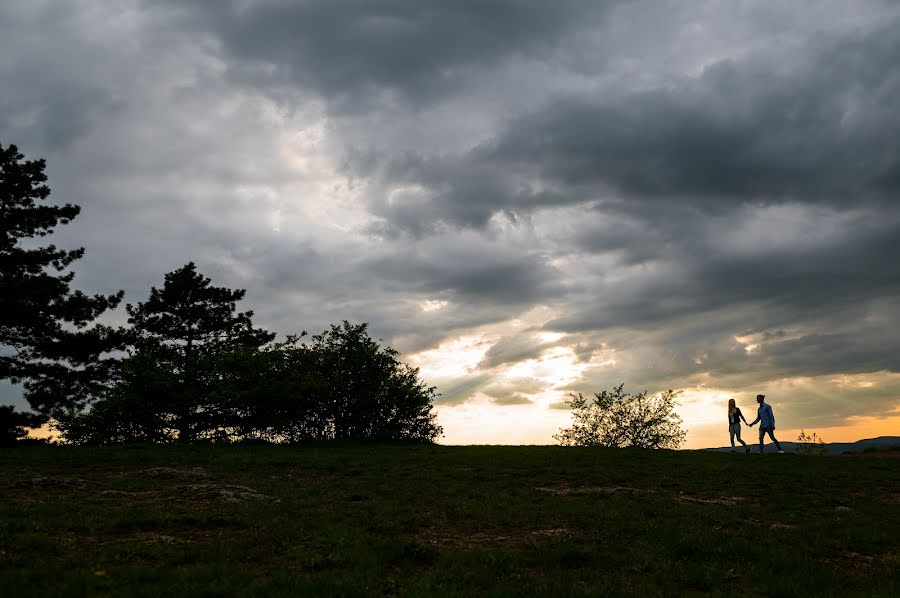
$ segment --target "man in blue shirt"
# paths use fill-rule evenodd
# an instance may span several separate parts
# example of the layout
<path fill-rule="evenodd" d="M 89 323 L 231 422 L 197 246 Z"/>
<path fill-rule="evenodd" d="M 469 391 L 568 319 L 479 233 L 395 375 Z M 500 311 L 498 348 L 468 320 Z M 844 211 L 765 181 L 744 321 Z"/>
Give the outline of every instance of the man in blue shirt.
<path fill-rule="evenodd" d="M 763 454 L 764 438 L 766 432 L 775 444 L 779 453 L 784 453 L 780 444 L 774 436 L 775 422 L 774 414 L 771 406 L 765 402 L 765 395 L 759 394 L 756 398 L 759 405 L 758 412 L 758 417 L 748 425 L 752 427 L 758 422 L 760 423 L 759 436 L 759 452 Z"/>

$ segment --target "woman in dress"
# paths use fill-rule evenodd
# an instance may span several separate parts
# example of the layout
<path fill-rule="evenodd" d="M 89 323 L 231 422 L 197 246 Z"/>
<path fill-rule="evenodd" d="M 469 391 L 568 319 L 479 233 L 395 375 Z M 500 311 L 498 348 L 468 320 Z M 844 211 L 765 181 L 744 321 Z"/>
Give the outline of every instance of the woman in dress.
<path fill-rule="evenodd" d="M 732 450 L 735 446 L 735 437 L 744 447 L 746 452 L 749 453 L 751 449 L 741 438 L 741 420 L 743 420 L 746 425 L 747 422 L 739 408 L 737 407 L 734 399 L 730 399 L 728 403 L 728 416 L 730 439 Z"/>

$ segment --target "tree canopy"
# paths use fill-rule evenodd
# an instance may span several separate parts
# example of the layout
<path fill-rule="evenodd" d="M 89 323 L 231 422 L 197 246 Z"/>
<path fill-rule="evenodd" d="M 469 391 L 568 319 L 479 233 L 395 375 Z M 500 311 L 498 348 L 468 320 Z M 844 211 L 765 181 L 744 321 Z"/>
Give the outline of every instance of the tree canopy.
<path fill-rule="evenodd" d="M 6 447 L 11 446 L 27 436 L 29 428 L 36 428 L 47 422 L 45 418 L 35 414 L 18 412 L 13 405 L 0 405 L 0 447 Z"/>
<path fill-rule="evenodd" d="M 399 361 L 397 351 L 389 347 L 383 348 L 369 336 L 367 324 L 355 325 L 345 321 L 340 325 L 332 325 L 329 330 L 312 337 L 312 343 L 303 347 L 310 371 L 318 383 L 314 386 L 315 400 L 321 411 L 319 435 L 325 438 L 344 439 L 411 440 L 432 441 L 442 432 L 431 409 L 436 390 L 420 380 L 418 370 Z"/>
<path fill-rule="evenodd" d="M 79 207 L 71 204 L 55 205 L 41 203 L 49 197 L 44 160 L 26 160 L 15 145 L 4 147 L 0 143 L 0 378 L 24 385 L 25 395 L 33 409 L 45 415 L 81 405 L 104 388 L 115 361 L 107 353 L 121 346 L 122 339 L 115 329 L 94 323 L 102 313 L 118 305 L 123 295 L 121 291 L 113 295 L 89 295 L 70 288 L 75 273 L 67 269 L 85 253 L 83 248 L 68 250 L 34 242 L 51 234 L 57 226 L 70 223 L 79 213 Z"/>

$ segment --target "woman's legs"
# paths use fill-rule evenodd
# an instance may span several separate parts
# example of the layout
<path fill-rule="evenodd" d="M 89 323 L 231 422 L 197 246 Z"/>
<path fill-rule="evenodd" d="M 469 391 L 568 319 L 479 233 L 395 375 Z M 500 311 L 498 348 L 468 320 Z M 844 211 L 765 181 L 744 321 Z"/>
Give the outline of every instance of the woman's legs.
<path fill-rule="evenodd" d="M 742 440 L 741 435 L 740 427 L 738 426 L 734 434 L 733 433 L 733 437 L 736 435 L 738 441 L 742 444 L 744 448 L 747 448 L 747 444 Z M 734 446 L 733 439 L 732 437 L 732 446 Z"/>
<path fill-rule="evenodd" d="M 735 446 L 735 430 L 733 425 L 729 427 L 730 439 L 731 447 L 734 448 Z"/>

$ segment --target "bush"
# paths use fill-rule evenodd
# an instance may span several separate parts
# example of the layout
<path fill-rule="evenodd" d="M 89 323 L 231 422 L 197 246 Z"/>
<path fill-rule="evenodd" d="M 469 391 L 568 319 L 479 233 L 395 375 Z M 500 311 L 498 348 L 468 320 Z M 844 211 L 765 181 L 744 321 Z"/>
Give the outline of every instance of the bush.
<path fill-rule="evenodd" d="M 804 455 L 824 455 L 828 453 L 828 449 L 823 439 L 817 436 L 815 432 L 811 434 L 806 434 L 804 430 L 803 429 L 798 437 L 798 453 Z"/>
<path fill-rule="evenodd" d="M 560 430 L 554 437 L 562 446 L 597 446 L 677 449 L 684 441 L 687 432 L 681 429 L 682 419 L 674 411 L 679 392 L 668 390 L 658 395 L 648 396 L 646 392 L 635 394 L 623 393 L 624 383 L 611 390 L 595 394 L 593 400 L 586 399 L 580 394 L 571 394 L 569 404 L 573 410 L 574 426 Z"/>

